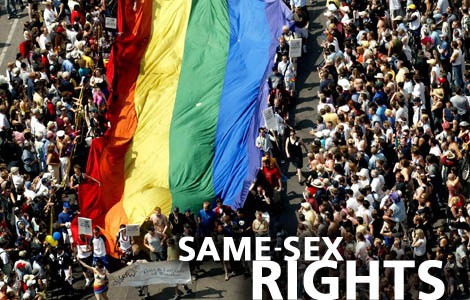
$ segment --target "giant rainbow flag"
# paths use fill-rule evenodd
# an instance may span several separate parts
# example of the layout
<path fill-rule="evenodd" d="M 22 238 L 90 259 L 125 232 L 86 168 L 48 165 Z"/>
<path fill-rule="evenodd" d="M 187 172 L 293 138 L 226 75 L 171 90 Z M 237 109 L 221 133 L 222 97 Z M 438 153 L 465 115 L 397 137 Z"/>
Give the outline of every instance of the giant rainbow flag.
<path fill-rule="evenodd" d="M 166 215 L 174 205 L 198 211 L 204 201 L 212 201 L 218 196 L 234 208 L 243 206 L 249 186 L 256 175 L 261 156 L 255 145 L 258 127 L 262 124 L 262 110 L 267 107 L 266 99 L 268 91 L 266 80 L 270 73 L 282 26 L 289 23 L 290 11 L 281 0 L 135 0 L 119 0 L 118 24 L 120 34 L 116 40 L 108 68 L 108 76 L 113 86 L 108 116 L 111 126 L 105 137 L 93 140 L 86 172 L 102 181 L 101 188 L 93 183 L 81 184 L 79 194 L 81 215 L 92 218 L 94 223 L 104 228 L 108 239 L 113 239 L 121 224 L 140 224 L 158 205 Z"/>

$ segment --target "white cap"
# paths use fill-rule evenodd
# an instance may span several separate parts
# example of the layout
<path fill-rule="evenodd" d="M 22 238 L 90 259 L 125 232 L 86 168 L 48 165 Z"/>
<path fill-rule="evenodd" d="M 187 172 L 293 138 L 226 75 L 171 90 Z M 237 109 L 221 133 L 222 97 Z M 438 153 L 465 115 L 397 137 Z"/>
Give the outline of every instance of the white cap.
<path fill-rule="evenodd" d="M 334 12 L 338 10 L 336 9 L 338 9 L 336 5 L 332 3 L 331 2 L 328 6 L 328 10 Z"/>
<path fill-rule="evenodd" d="M 338 81 L 338 85 L 340 85 L 343 89 L 344 90 L 349 90 L 350 88 L 350 83 L 348 79 L 344 78 L 343 78 Z"/>
<path fill-rule="evenodd" d="M 65 136 L 65 131 L 64 130 L 60 130 L 58 131 L 57 132 L 57 137 L 61 137 Z"/>

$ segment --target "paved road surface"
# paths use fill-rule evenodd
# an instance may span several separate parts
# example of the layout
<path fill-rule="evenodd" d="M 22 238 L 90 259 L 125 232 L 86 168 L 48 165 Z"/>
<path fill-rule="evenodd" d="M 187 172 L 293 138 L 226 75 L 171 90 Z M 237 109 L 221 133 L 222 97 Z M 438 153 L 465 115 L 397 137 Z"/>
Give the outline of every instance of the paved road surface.
<path fill-rule="evenodd" d="M 8 16 L 6 12 L 3 0 L 0 0 L 0 75 L 5 76 L 6 69 L 8 62 L 13 61 L 14 63 L 17 54 L 19 50 L 19 44 L 24 40 L 22 32 L 23 32 L 23 24 L 29 20 L 27 13 L 27 9 L 25 9 L 17 15 L 21 18 L 8 20 Z"/>

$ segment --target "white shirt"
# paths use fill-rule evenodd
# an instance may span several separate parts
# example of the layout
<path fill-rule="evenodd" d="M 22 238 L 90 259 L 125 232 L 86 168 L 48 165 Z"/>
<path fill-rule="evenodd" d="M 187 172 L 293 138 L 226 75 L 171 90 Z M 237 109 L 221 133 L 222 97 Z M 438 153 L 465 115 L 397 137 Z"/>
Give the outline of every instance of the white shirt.
<path fill-rule="evenodd" d="M 432 68 L 430 76 L 431 82 L 430 82 L 431 84 L 435 83 L 437 79 L 440 75 L 440 66 L 437 64 L 433 67 Z M 436 76 L 437 77 L 433 79 L 432 74 L 434 72 Z"/>
<path fill-rule="evenodd" d="M 50 40 L 48 35 L 41 34 L 39 38 L 39 43 L 41 51 L 42 50 L 46 49 L 46 44 L 51 41 Z"/>
<path fill-rule="evenodd" d="M 3 131 L 3 127 L 8 128 L 6 129 L 10 128 L 10 125 L 7 118 L 5 114 L 1 113 L 0 114 L 0 132 Z"/>
<path fill-rule="evenodd" d="M 401 107 L 399 107 L 395 115 L 396 117 L 396 121 L 399 121 L 403 119 L 408 123 L 408 108 L 405 106 Z"/>
<path fill-rule="evenodd" d="M 92 255 L 92 253 L 91 251 L 87 251 L 88 245 L 77 245 L 77 254 L 78 258 L 83 259 L 88 257 Z"/>
<path fill-rule="evenodd" d="M 371 186 L 371 190 L 376 193 L 380 195 L 382 194 L 382 187 L 384 186 L 385 182 L 384 176 L 380 175 L 377 177 L 372 179 Z"/>
<path fill-rule="evenodd" d="M 420 25 L 420 19 L 421 19 L 419 11 L 414 11 L 411 16 L 415 16 L 417 17 L 414 21 L 410 22 L 409 27 L 411 30 L 415 30 L 419 29 Z"/>
<path fill-rule="evenodd" d="M 33 116 L 31 119 L 31 132 L 35 137 L 36 133 L 42 132 L 43 136 L 46 136 L 47 132 L 46 128 L 38 119 Z"/>
<path fill-rule="evenodd" d="M 358 208 L 358 206 L 357 199 L 354 197 L 350 197 L 346 202 L 346 206 L 347 208 L 351 208 L 356 212 Z"/>
<path fill-rule="evenodd" d="M 421 82 L 416 84 L 415 85 L 413 89 L 413 93 L 412 91 L 413 96 L 419 96 L 423 104 L 425 101 L 425 88 L 424 83 Z"/>
<path fill-rule="evenodd" d="M 106 256 L 106 247 L 104 239 L 101 236 L 97 238 L 93 236 L 92 245 L 93 243 L 93 256 L 96 257 L 101 257 Z"/>
<path fill-rule="evenodd" d="M 287 71 L 287 70 L 291 64 L 289 60 L 288 59 L 285 63 L 284 61 L 279 62 L 278 66 L 278 70 L 281 75 L 284 76 L 285 76 L 285 75 Z"/>
<path fill-rule="evenodd" d="M 392 12 L 393 10 L 397 10 L 401 9 L 401 5 L 400 0 L 389 0 L 390 6 L 390 11 Z"/>
<path fill-rule="evenodd" d="M 356 245 L 356 253 L 355 251 L 356 256 L 364 261 L 367 257 L 367 249 L 370 245 L 370 244 L 367 239 L 364 241 L 359 241 Z"/>
<path fill-rule="evenodd" d="M 0 258 L 2 261 L 3 265 L 6 265 L 10 263 L 8 254 L 4 249 L 0 248 Z"/>
<path fill-rule="evenodd" d="M 47 9 L 47 7 L 44 11 L 44 19 L 45 25 L 49 28 L 55 22 L 57 17 L 57 13 L 52 9 Z"/>
<path fill-rule="evenodd" d="M 422 239 L 417 240 L 422 242 L 420 246 L 414 248 L 414 254 L 417 256 L 421 256 L 425 255 L 426 251 L 426 244 L 427 242 L 425 237 Z"/>
<path fill-rule="evenodd" d="M 429 153 L 434 155 L 438 157 L 440 157 L 442 153 L 441 149 L 440 149 L 439 145 L 436 145 L 432 147 L 431 148 L 429 152 Z"/>

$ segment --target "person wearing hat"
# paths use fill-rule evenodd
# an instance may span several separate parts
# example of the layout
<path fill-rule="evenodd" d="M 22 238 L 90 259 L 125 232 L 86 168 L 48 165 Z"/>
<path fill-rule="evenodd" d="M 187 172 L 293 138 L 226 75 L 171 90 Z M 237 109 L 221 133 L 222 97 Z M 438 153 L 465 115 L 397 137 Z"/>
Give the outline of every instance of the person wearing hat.
<path fill-rule="evenodd" d="M 459 123 L 460 129 L 460 133 L 459 131 L 458 138 L 464 143 L 468 143 L 470 140 L 470 123 L 466 121 L 462 121 Z"/>
<path fill-rule="evenodd" d="M 66 244 L 70 244 L 70 248 L 71 246 L 72 248 L 73 240 L 70 227 L 74 217 L 74 214 L 72 210 L 69 202 L 63 202 L 63 210 L 58 216 L 58 221 L 59 227 L 62 233 L 63 238 L 63 242 Z"/>
<path fill-rule="evenodd" d="M 313 209 L 312 210 L 311 204 L 305 201 L 306 202 L 302 202 L 301 205 L 300 209 L 298 211 L 299 214 L 303 214 L 305 216 L 305 220 L 309 222 L 311 226 L 314 226 L 315 225 L 315 221 L 317 217 L 317 215 Z"/>
<path fill-rule="evenodd" d="M 447 136 L 451 135 L 451 124 L 447 121 L 443 123 L 442 126 L 443 131 L 436 136 L 437 141 L 438 140 L 445 141 L 447 138 Z"/>
<path fill-rule="evenodd" d="M 129 257 L 131 254 L 131 249 L 133 242 L 134 242 L 133 237 L 127 235 L 126 225 L 125 224 L 121 224 L 118 232 L 116 236 L 114 247 L 115 252 L 119 253 L 119 255 L 122 264 L 127 264 L 129 261 Z"/>
<path fill-rule="evenodd" d="M 408 28 L 409 28 L 412 34 L 416 41 L 415 45 L 416 43 L 417 45 L 420 38 L 420 31 L 421 23 L 420 25 L 421 15 L 418 9 L 417 11 L 416 5 L 412 3 L 412 4 L 408 5 L 408 9 L 409 11 L 407 15 Z"/>

